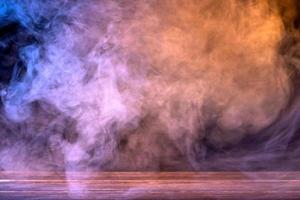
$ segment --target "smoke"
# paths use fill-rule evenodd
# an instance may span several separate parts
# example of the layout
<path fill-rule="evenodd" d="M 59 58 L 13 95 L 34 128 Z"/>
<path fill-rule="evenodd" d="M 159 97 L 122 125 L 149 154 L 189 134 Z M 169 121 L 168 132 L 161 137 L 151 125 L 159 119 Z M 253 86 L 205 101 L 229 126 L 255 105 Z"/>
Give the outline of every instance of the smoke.
<path fill-rule="evenodd" d="M 79 1 L 49 0 L 45 1 L 31 0 L 14 1 L 0 0 L 0 86 L 1 92 L 0 127 L 0 169 L 5 170 L 98 171 L 109 170 L 243 170 L 296 169 L 299 164 L 298 148 L 299 98 L 297 88 L 299 84 L 299 70 L 298 52 L 299 40 L 296 1 L 287 1 L 286 5 L 279 1 L 249 1 L 235 0 L 215 2 L 210 0 L 134 1 L 119 1 L 91 0 Z"/>

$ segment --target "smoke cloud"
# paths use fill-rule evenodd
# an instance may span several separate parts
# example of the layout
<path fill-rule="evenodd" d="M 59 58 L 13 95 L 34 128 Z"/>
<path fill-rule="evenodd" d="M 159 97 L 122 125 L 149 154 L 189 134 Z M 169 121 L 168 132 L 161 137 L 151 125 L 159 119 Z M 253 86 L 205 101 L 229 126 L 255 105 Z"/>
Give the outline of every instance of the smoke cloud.
<path fill-rule="evenodd" d="M 253 1 L 243 0 L 217 1 L 205 0 L 135 1 L 87 0 L 83 1 L 47 0 L 19 0 L 14 1 L 0 0 L 0 93 L 1 97 L 0 116 L 0 170 L 94 171 L 171 170 L 281 170 L 296 169 L 299 164 L 299 141 L 298 132 L 300 102 L 298 90 L 299 83 L 299 43 L 297 1 Z"/>

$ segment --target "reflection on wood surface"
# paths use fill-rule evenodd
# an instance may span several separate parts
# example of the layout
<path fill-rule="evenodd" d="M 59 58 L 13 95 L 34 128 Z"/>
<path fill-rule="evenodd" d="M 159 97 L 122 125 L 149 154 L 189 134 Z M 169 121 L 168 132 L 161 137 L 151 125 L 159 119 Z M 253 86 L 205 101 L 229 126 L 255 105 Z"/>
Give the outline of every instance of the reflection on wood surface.
<path fill-rule="evenodd" d="M 66 174 L 62 173 L 46 172 L 0 172 L 0 199 L 82 199 L 300 199 L 300 172 L 201 172 L 96 172 L 86 173 L 74 172 Z"/>

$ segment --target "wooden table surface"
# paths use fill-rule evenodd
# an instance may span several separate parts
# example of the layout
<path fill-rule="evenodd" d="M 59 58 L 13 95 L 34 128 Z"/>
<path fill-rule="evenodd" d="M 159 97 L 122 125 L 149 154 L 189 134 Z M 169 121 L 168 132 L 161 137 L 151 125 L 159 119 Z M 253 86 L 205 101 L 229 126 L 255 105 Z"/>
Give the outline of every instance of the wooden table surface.
<path fill-rule="evenodd" d="M 43 199 L 300 199 L 300 172 L 249 172 L 245 173 L 237 172 L 100 172 L 84 173 L 76 172 L 64 174 L 65 173 L 43 172 L 0 172 L 0 200 Z"/>

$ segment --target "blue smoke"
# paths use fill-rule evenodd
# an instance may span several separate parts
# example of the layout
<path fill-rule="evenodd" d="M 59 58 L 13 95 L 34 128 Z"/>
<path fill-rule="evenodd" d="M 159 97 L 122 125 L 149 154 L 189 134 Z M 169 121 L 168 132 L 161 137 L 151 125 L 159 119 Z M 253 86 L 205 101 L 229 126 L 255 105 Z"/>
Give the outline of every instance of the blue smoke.
<path fill-rule="evenodd" d="M 28 15 L 29 11 L 26 7 L 25 1 L 6 1 L 4 0 L 0 2 L 0 26 L 2 29 L 13 23 L 11 33 L 7 33 L 2 36 L 2 51 L 13 51 L 10 59 L 15 59 L 15 63 L 9 63 L 8 67 L 2 64 L 1 69 L 5 68 L 12 72 L 9 84 L 2 92 L 2 100 L 5 106 L 6 113 L 13 119 L 28 117 L 29 113 L 29 108 L 21 106 L 23 103 L 23 97 L 30 88 L 31 81 L 33 78 L 35 63 L 39 57 L 39 48 L 35 39 L 32 39 L 37 36 L 34 20 L 36 17 Z M 31 41 L 29 41 L 28 37 L 32 37 Z M 3 64 L 6 61 L 2 61 Z M 17 48 L 14 50 L 10 49 Z"/>

